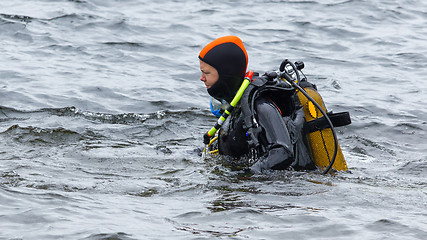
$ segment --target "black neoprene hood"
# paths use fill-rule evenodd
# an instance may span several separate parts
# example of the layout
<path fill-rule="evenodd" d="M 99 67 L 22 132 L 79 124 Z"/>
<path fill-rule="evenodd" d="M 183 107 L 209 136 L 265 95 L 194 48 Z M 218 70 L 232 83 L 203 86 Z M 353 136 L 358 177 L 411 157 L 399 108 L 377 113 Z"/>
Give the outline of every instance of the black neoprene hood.
<path fill-rule="evenodd" d="M 230 103 L 243 81 L 247 66 L 248 59 L 246 51 L 241 40 L 235 36 L 227 36 L 216 39 L 203 48 L 199 55 L 199 59 L 213 67 L 218 71 L 219 77 L 217 82 L 207 90 L 210 95 L 215 98 L 220 100 L 223 99 Z"/>

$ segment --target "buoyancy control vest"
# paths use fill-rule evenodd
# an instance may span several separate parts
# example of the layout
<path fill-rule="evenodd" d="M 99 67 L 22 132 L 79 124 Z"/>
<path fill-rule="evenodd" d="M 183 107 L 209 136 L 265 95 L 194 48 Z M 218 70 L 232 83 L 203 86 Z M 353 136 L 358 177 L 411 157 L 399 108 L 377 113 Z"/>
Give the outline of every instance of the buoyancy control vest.
<path fill-rule="evenodd" d="M 316 166 L 322 168 L 329 165 L 334 146 L 333 136 L 331 136 L 330 129 L 323 116 L 311 106 L 310 101 L 305 97 L 296 89 L 287 83 L 280 79 L 273 72 L 256 78 L 251 82 L 244 92 L 240 101 L 240 105 L 232 114 L 226 125 L 224 131 L 220 131 L 218 146 L 221 154 L 230 155 L 236 157 L 249 152 L 259 158 L 266 153 L 265 129 L 259 124 L 255 104 L 256 100 L 262 98 L 267 98 L 277 107 L 283 118 L 285 126 L 288 129 L 293 149 L 293 160 L 290 166 L 296 170 L 303 169 L 312 169 Z M 328 113 L 328 116 L 332 119 L 334 126 L 343 126 L 351 123 L 349 114 L 347 112 L 336 114 Z M 305 81 L 300 83 L 308 93 L 315 98 L 315 101 L 321 104 L 325 111 L 324 103 L 317 91 L 315 85 Z M 348 170 L 341 150 L 340 147 L 333 168 L 336 170 Z"/>
<path fill-rule="evenodd" d="M 274 104 L 280 113 L 283 119 L 284 126 L 275 126 L 275 128 L 285 127 L 288 131 L 292 147 L 293 157 L 289 166 L 296 170 L 305 169 L 314 169 L 315 167 L 310 155 L 308 146 L 303 134 L 303 129 L 305 121 L 303 109 L 299 103 L 298 97 L 294 88 L 284 82 L 274 78 L 268 74 L 255 79 L 248 87 L 242 97 L 242 111 L 244 118 L 244 130 L 245 128 L 249 148 L 254 149 L 258 155 L 262 155 L 266 153 L 266 148 L 265 131 L 270 131 L 259 124 L 257 120 L 257 113 L 255 107 L 256 99 L 266 98 Z"/>
<path fill-rule="evenodd" d="M 250 154 L 251 158 L 255 158 L 262 162 L 263 156 L 267 155 L 269 150 L 269 144 L 266 136 L 269 131 L 285 132 L 289 134 L 289 138 L 283 138 L 286 142 L 285 147 L 290 148 L 284 150 L 292 155 L 289 159 L 285 158 L 278 160 L 283 161 L 272 169 L 285 169 L 290 166 L 294 169 L 298 170 L 303 169 L 314 169 L 315 165 L 310 156 L 308 147 L 302 134 L 302 129 L 304 125 L 304 114 L 303 109 L 299 103 L 295 89 L 286 84 L 282 81 L 273 81 L 269 79 L 267 75 L 259 77 L 255 77 L 246 89 L 241 98 L 239 106 L 236 107 L 224 124 L 218 134 L 219 139 L 218 144 L 219 154 L 228 155 L 234 157 L 239 157 L 246 154 Z M 256 103 L 261 99 L 265 99 L 276 107 L 282 118 L 282 121 L 275 121 L 275 127 L 266 128 L 260 124 Z M 279 128 L 286 128 L 286 131 L 279 131 Z M 268 165 L 271 163 L 266 163 L 263 165 Z"/>

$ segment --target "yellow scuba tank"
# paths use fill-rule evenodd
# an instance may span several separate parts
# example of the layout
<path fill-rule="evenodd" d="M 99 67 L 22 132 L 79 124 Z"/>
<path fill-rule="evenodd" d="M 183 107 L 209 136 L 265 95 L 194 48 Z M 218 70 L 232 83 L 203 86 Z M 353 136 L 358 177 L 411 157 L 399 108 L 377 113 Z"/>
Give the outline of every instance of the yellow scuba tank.
<path fill-rule="evenodd" d="M 314 162 L 316 166 L 322 169 L 327 168 L 330 164 L 334 153 L 335 145 L 334 137 L 331 129 L 329 127 L 322 129 L 307 133 L 307 142 L 309 146 L 311 155 Z M 305 114 L 306 122 L 309 123 L 313 121 L 322 117 L 323 115 L 319 109 L 300 91 L 297 91 L 298 97 L 303 108 Z M 347 171 L 348 168 L 341 149 L 338 143 L 337 155 L 334 163 L 332 166 L 335 170 L 342 171 Z M 308 94 L 311 97 L 321 106 L 325 113 L 327 113 L 325 105 L 322 98 L 315 88 L 311 84 L 304 87 L 303 88 Z"/>

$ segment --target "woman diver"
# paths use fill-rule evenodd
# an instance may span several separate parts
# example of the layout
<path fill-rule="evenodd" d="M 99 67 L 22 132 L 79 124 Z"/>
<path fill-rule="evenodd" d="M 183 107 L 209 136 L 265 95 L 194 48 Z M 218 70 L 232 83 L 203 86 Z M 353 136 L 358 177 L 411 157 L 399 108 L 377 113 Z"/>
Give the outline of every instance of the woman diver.
<path fill-rule="evenodd" d="M 294 101 L 297 97 L 295 89 L 284 86 L 280 86 L 284 91 L 267 91 L 258 94 L 254 89 L 258 89 L 264 85 L 274 85 L 270 75 L 266 74 L 260 77 L 254 77 L 249 85 L 245 90 L 240 100 L 229 114 L 223 125 L 218 130 L 218 149 L 220 154 L 227 155 L 237 158 L 255 152 L 257 161 L 250 167 L 251 171 L 257 173 L 270 169 L 279 170 L 291 168 L 296 169 L 315 169 L 315 164 L 311 159 L 301 131 L 304 123 L 304 112 L 299 101 Z M 205 85 L 209 94 L 212 98 L 211 103 L 212 110 L 212 102 L 220 102 L 225 105 L 230 105 L 244 82 L 248 61 L 248 55 L 242 42 L 237 36 L 225 36 L 212 41 L 201 50 L 199 56 L 201 75 L 200 79 Z"/>

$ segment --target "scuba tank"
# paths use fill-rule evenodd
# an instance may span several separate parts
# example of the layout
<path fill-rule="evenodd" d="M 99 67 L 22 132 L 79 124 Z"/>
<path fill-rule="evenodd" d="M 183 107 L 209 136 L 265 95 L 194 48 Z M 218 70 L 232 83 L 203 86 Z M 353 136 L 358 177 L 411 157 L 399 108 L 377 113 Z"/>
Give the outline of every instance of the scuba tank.
<path fill-rule="evenodd" d="M 325 172 L 329 171 L 331 167 L 339 171 L 347 171 L 348 168 L 333 128 L 350 124 L 351 122 L 350 116 L 348 112 L 336 113 L 338 114 L 328 113 L 325 104 L 315 85 L 310 83 L 304 77 L 301 81 L 299 74 L 304 67 L 303 62 L 297 62 L 294 64 L 287 60 L 285 60 L 280 67 L 281 75 L 284 79 L 291 83 L 294 87 L 298 88 L 297 92 L 298 98 L 303 108 L 305 117 L 306 124 L 305 129 L 307 142 L 310 150 L 310 154 L 316 166 L 322 169 L 326 169 Z"/>
<path fill-rule="evenodd" d="M 316 128 L 310 131 L 306 134 L 307 140 L 309 144 L 311 156 L 316 165 L 320 168 L 326 168 L 330 163 L 332 159 L 332 155 L 334 151 L 334 137 L 330 126 L 324 128 Z M 302 106 L 303 106 L 306 122 L 309 127 L 315 125 L 315 121 L 320 119 L 324 116 L 307 97 L 303 95 L 301 91 L 298 91 L 298 97 Z M 348 170 L 346 162 L 339 144 L 338 144 L 337 148 L 337 153 L 335 161 L 332 167 L 336 170 L 341 171 L 346 171 Z M 307 84 L 303 89 L 307 92 L 309 96 L 313 98 L 322 108 L 326 113 L 327 111 L 324 102 L 320 94 L 316 90 L 315 86 L 311 86 Z"/>

